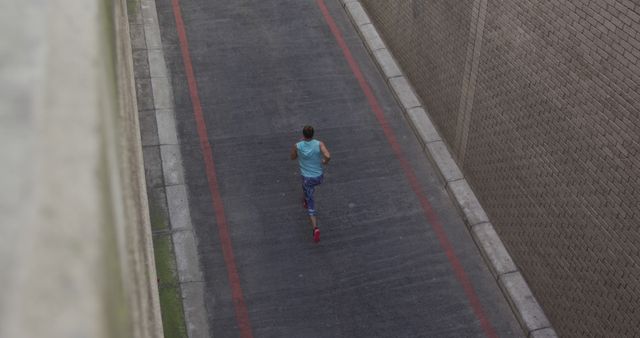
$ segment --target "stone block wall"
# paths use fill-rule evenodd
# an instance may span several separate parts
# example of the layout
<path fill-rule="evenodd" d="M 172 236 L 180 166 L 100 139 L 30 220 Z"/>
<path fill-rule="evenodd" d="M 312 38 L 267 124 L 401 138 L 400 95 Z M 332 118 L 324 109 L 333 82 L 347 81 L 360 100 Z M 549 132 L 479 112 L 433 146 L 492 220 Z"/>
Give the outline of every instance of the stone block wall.
<path fill-rule="evenodd" d="M 363 4 L 406 73 L 509 250 L 559 334 L 565 336 L 632 336 L 640 334 L 640 122 L 640 3 L 628 0 L 584 1 L 523 0 L 519 1 L 492 0 L 455 1 L 437 0 L 361 0 Z"/>
<path fill-rule="evenodd" d="M 133 71 L 125 0 L 95 0 L 71 1 L 50 0 L 46 1 L 10 1 L 1 3 L 0 56 L 0 159 L 0 272 L 0 337 L 24 338 L 41 337 L 59 338 L 74 337 L 163 337 L 151 236 L 133 77 Z"/>

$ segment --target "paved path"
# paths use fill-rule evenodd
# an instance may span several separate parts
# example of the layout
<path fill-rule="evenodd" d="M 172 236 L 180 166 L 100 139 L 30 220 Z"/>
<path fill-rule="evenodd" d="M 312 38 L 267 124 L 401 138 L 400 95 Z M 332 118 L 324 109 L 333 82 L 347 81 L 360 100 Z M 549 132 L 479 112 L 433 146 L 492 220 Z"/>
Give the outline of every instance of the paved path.
<path fill-rule="evenodd" d="M 156 0 L 165 55 L 172 82 L 178 133 L 193 226 L 197 237 L 199 260 L 204 274 L 207 317 L 213 337 L 418 337 L 521 336 L 522 332 L 433 169 L 337 0 L 260 0 Z M 304 211 L 300 204 L 300 183 L 295 163 L 288 159 L 290 147 L 298 138 L 304 123 L 316 126 L 316 136 L 328 145 L 333 158 L 317 195 L 322 242 L 314 245 Z M 364 77 L 380 105 L 388 125 L 381 126 L 318 5 L 325 3 Z M 426 195 L 454 248 L 447 254 L 428 220 L 415 189 Z M 417 174 L 417 182 L 407 180 L 407 169 Z M 408 167 L 398 160 L 398 149 L 406 156 Z M 394 149 L 388 133 L 395 135 L 399 148 Z M 452 266 L 452 254 L 459 258 L 460 266 Z M 460 281 L 468 279 L 467 291 Z"/>

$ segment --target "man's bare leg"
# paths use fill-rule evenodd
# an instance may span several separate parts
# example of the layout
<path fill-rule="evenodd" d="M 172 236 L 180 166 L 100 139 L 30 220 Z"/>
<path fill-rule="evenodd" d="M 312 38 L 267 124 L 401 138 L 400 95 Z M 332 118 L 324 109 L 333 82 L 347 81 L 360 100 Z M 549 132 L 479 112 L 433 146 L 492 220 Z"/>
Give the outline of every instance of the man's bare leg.
<path fill-rule="evenodd" d="M 317 220 L 316 216 L 310 215 L 310 219 L 313 230 L 313 234 L 314 242 L 318 243 L 320 240 L 320 231 L 317 227 Z"/>

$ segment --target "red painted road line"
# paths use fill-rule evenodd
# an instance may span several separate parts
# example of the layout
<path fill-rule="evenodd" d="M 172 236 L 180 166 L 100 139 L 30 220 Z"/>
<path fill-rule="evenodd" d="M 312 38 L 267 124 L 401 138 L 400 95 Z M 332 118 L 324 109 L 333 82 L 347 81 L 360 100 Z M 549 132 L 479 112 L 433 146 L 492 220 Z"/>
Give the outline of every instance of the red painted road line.
<path fill-rule="evenodd" d="M 179 0 L 172 0 L 172 4 L 186 75 L 200 142 L 201 149 L 204 159 L 207 177 L 217 224 L 223 254 L 235 309 L 236 318 L 242 338 L 253 338 L 252 331 L 247 308 L 245 303 L 231 243 L 228 225 L 221 196 L 219 191 L 215 165 L 212 149 L 209 141 L 198 90 L 189 50 L 186 32 L 180 9 Z"/>
<path fill-rule="evenodd" d="M 344 56 L 366 97 L 369 104 L 382 128 L 383 132 L 394 152 L 412 189 L 419 199 L 424 212 L 436 235 L 453 269 L 458 280 L 461 284 L 476 316 L 479 321 L 484 332 L 487 337 L 497 337 L 495 330 L 489 321 L 469 279 L 454 251 L 453 247 L 446 234 L 443 226 L 422 189 L 413 169 L 406 158 L 399 144 L 395 135 L 383 113 L 378 101 L 368 83 L 364 77 L 358 64 L 355 60 L 343 38 L 342 34 L 329 12 L 324 0 L 316 0 L 317 4 L 322 12 L 325 20 L 343 52 Z"/>

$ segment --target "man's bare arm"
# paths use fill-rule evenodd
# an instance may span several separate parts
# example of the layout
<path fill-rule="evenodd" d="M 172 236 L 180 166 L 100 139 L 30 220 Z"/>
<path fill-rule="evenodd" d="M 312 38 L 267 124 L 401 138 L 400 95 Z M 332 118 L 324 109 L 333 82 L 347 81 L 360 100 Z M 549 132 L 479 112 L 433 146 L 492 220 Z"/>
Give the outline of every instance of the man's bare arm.
<path fill-rule="evenodd" d="M 320 149 L 322 153 L 323 157 L 322 163 L 325 164 L 326 164 L 330 161 L 331 157 L 329 152 L 327 148 L 323 142 L 320 142 Z"/>
<path fill-rule="evenodd" d="M 290 156 L 291 160 L 296 160 L 298 156 L 297 152 L 297 148 L 295 144 L 294 144 L 291 151 Z"/>

